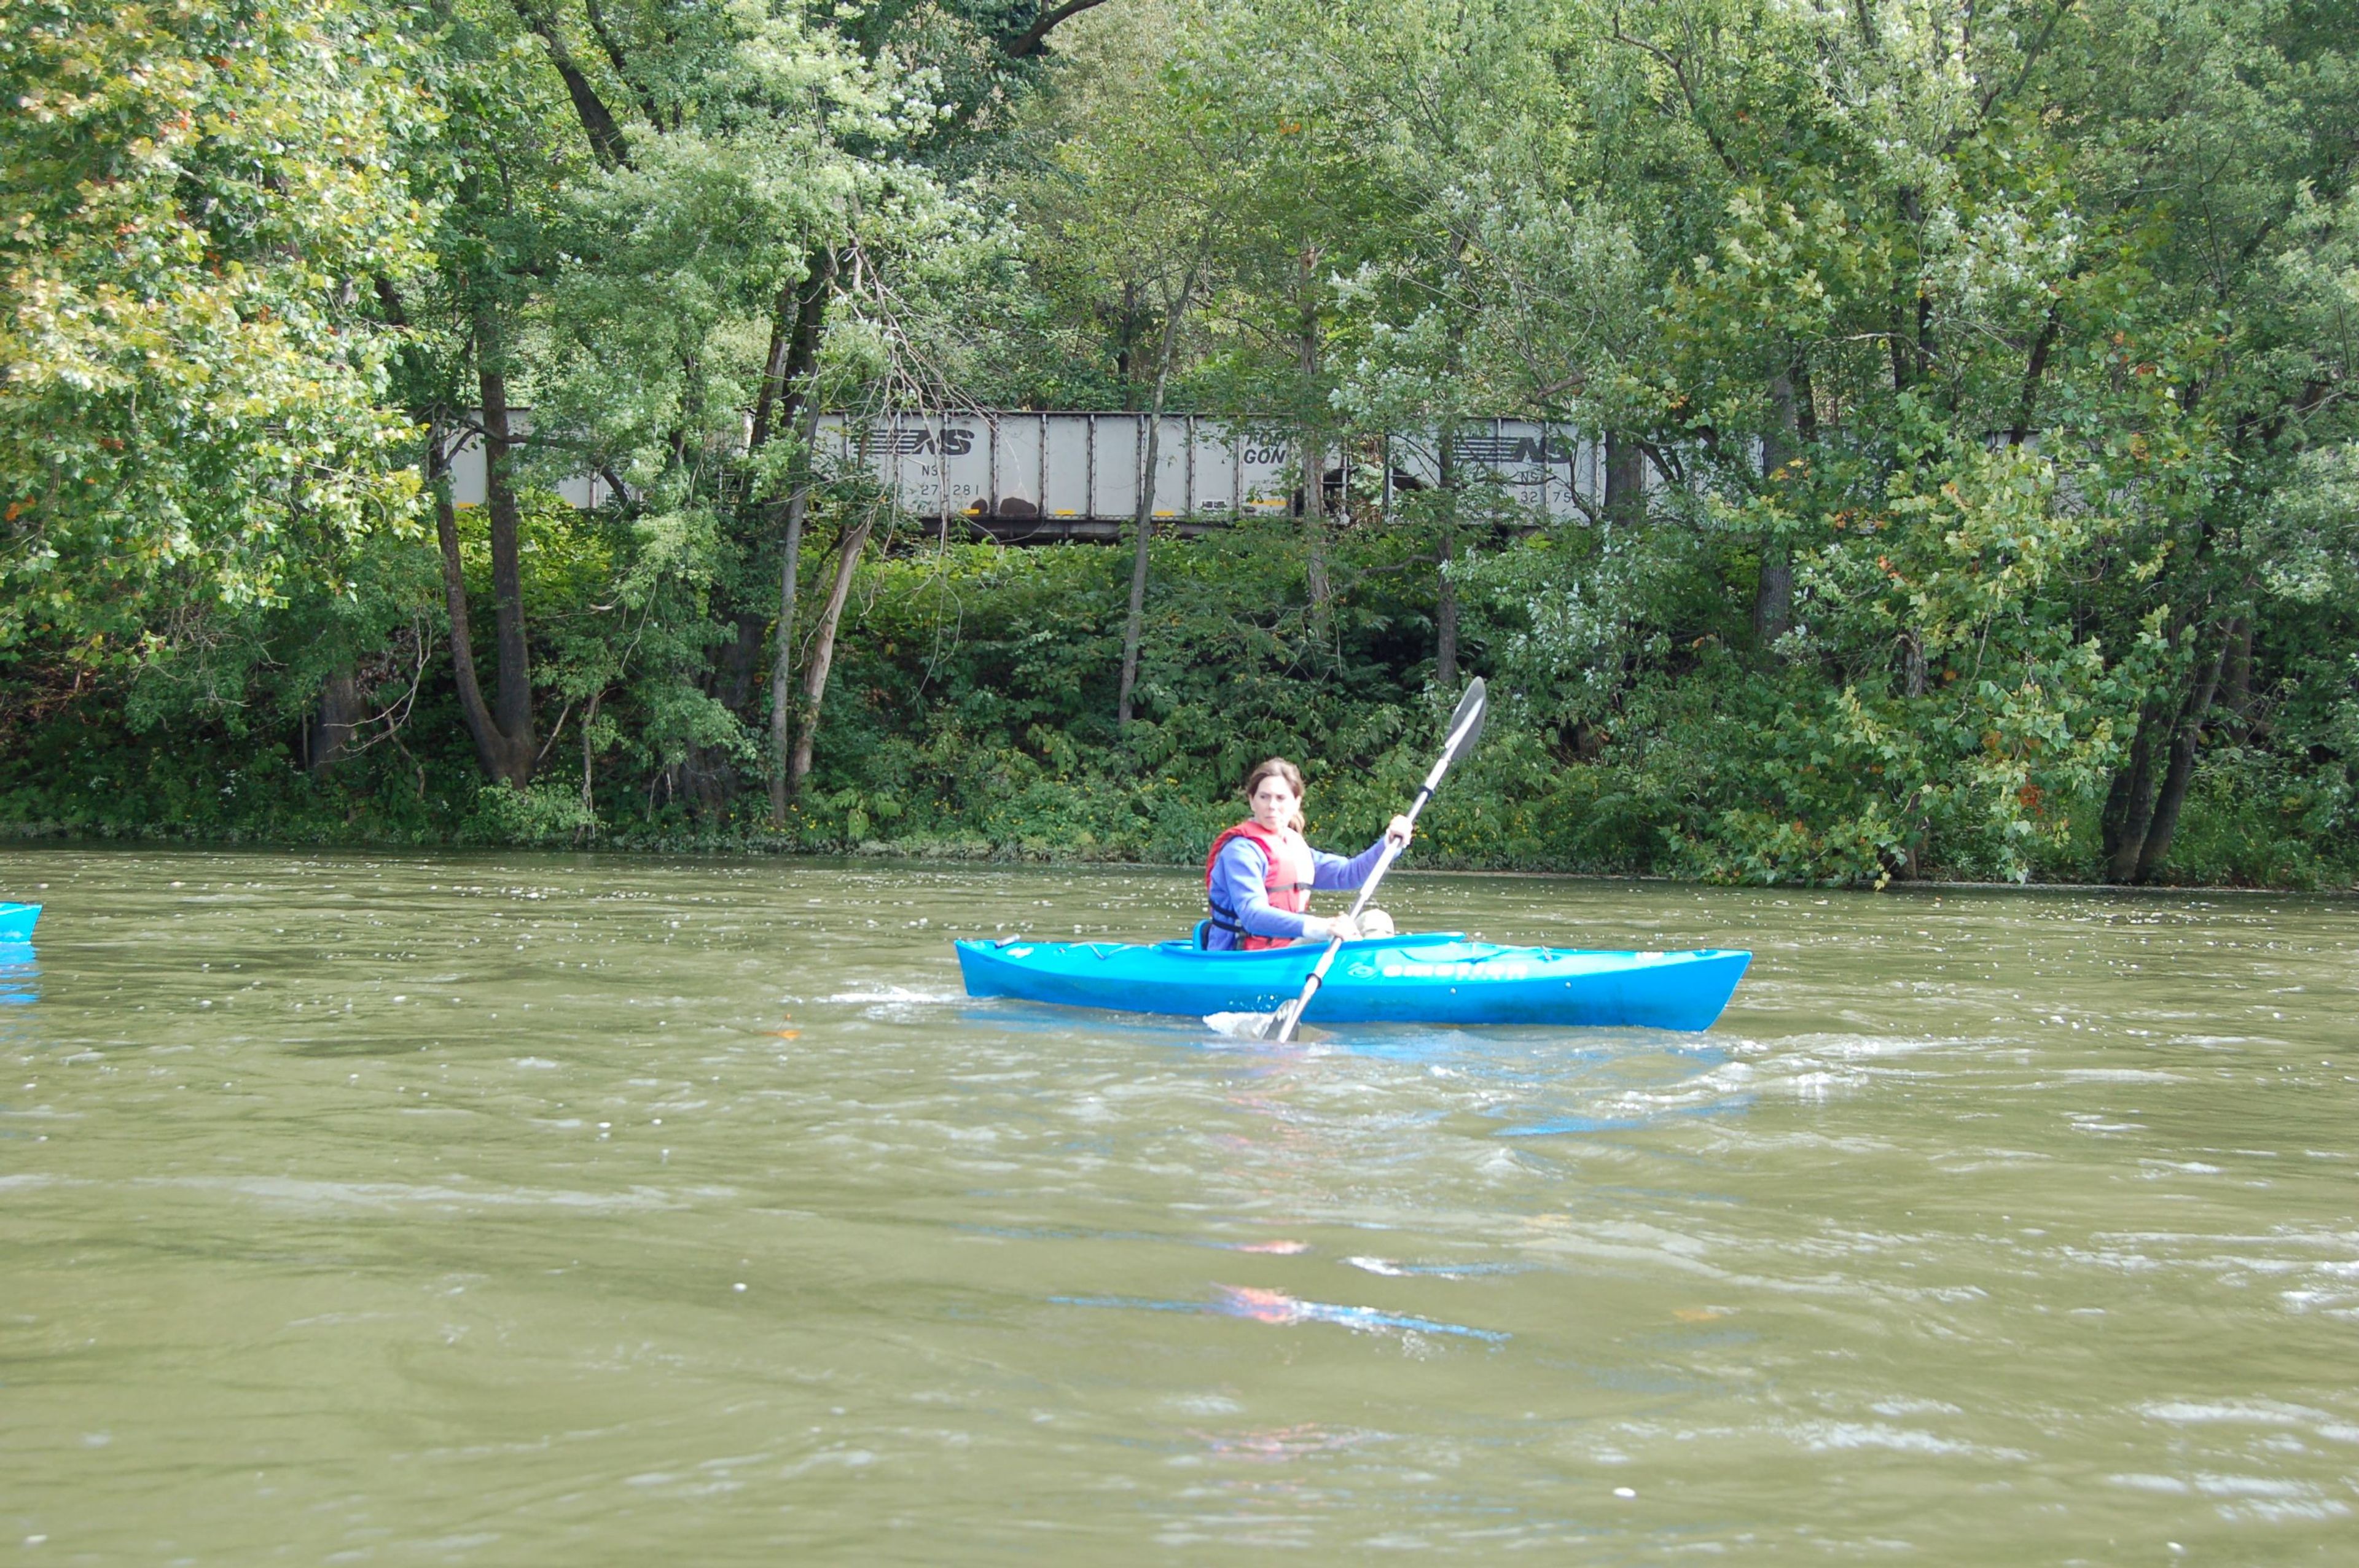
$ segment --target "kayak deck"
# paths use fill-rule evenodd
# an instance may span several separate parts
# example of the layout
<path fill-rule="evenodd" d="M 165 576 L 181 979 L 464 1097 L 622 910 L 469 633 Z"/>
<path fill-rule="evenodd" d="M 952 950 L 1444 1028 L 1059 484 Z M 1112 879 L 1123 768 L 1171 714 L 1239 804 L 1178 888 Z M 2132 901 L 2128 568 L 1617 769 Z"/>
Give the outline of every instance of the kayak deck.
<path fill-rule="evenodd" d="M 32 903 L 0 902 L 0 942 L 27 942 L 31 940 L 35 925 L 42 908 L 41 904 Z"/>
<path fill-rule="evenodd" d="M 1457 933 L 1428 933 L 1346 943 L 1304 1016 L 1306 1022 L 1410 1022 L 1473 1024 L 1628 1025 L 1691 1031 L 1708 1028 L 1722 1012 L 1750 960 L 1748 951 L 1628 952 L 1516 947 L 1467 940 Z M 1298 994 L 1323 948 L 1316 944 L 1250 952 L 1206 953 L 1185 940 L 1148 945 L 1006 940 L 956 944 L 968 994 L 1130 1011 L 1180 1015 L 1271 1011 Z"/>

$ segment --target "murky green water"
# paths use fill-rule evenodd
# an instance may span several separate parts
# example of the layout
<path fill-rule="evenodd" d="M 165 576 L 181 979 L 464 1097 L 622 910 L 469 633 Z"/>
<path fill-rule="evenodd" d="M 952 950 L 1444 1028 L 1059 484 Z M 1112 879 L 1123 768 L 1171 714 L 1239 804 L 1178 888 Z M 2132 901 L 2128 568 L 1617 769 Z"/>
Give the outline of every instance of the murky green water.
<path fill-rule="evenodd" d="M 1158 936 L 1191 917 L 1185 875 L 538 859 L 375 859 L 0 851 L 0 894 L 47 901 L 34 968 L 1 973 L 0 1155 L 0 1560 L 103 1563 L 1219 1561 L 1253 1547 L 1360 1560 L 1386 1548 L 1641 1563 L 1711 1550 L 1736 1561 L 2349 1563 L 2359 1544 L 2359 908 L 2296 899 L 1965 894 L 1868 897 L 1406 876 L 1387 900 L 1407 924 L 1566 946 L 1753 947 L 1756 968 L 1713 1033 L 1357 1030 L 1302 1050 L 1223 1043 L 1191 1027 L 963 999 L 948 939 L 978 930 Z"/>

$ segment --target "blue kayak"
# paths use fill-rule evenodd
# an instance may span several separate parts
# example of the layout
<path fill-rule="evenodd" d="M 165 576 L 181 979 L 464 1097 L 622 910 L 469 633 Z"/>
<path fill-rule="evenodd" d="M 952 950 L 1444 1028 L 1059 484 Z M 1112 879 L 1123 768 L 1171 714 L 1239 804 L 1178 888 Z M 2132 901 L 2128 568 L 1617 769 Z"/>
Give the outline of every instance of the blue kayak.
<path fill-rule="evenodd" d="M 1746 951 L 1613 952 L 1504 946 L 1438 933 L 1347 942 L 1303 1018 L 1312 1023 L 1389 1022 L 1463 1024 L 1627 1025 L 1692 1031 L 1708 1028 L 1721 1013 L 1750 961 Z M 1250 952 L 1207 953 L 1185 940 L 1149 945 L 1005 940 L 956 943 L 968 994 L 1103 1009 L 1180 1015 L 1270 1011 L 1298 995 L 1323 946 L 1311 945 Z"/>
<path fill-rule="evenodd" d="M 43 907 L 38 903 L 0 903 L 0 942 L 27 942 L 31 940 L 35 924 Z"/>

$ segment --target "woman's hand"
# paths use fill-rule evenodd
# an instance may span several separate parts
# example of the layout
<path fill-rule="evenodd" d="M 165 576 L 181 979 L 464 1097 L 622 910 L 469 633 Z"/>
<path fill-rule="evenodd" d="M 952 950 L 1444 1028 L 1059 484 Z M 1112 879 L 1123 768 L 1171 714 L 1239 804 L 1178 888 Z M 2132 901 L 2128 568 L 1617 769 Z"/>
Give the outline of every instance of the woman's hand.
<path fill-rule="evenodd" d="M 1305 917 L 1306 933 L 1319 938 L 1352 941 L 1360 939 L 1361 934 L 1358 925 L 1349 914 L 1325 918 L 1312 916 Z"/>
<path fill-rule="evenodd" d="M 1405 815 L 1397 815 L 1391 818 L 1385 834 L 1386 838 L 1406 848 L 1413 835 L 1413 826 L 1409 817 Z"/>

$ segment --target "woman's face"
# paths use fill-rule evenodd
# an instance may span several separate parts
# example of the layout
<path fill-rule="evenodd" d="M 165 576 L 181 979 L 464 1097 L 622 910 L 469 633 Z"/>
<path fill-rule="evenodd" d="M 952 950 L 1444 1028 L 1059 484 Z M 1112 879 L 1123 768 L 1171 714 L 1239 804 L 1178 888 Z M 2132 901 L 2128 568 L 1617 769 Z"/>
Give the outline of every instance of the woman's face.
<path fill-rule="evenodd" d="M 1249 802 L 1255 820 L 1264 827 L 1275 830 L 1289 827 L 1300 800 L 1283 775 L 1273 774 L 1263 777 L 1256 785 Z"/>

